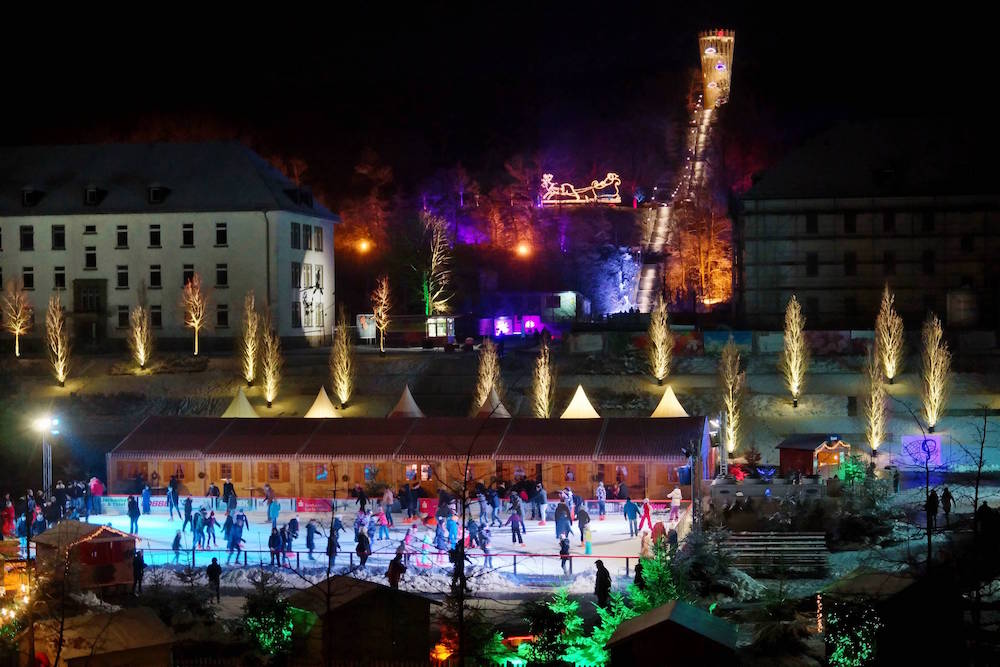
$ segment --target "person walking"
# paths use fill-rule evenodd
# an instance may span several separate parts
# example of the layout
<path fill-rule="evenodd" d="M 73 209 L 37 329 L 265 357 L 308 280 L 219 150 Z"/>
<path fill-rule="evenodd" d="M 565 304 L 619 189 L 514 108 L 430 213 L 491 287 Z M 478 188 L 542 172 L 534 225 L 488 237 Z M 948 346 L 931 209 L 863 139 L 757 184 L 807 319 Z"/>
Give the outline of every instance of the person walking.
<path fill-rule="evenodd" d="M 336 531 L 327 536 L 327 546 L 326 551 L 330 568 L 334 565 L 339 545 L 337 540 Z"/>
<path fill-rule="evenodd" d="M 134 535 L 138 533 L 138 521 L 140 514 L 139 504 L 135 497 L 130 495 L 127 499 L 127 514 L 130 520 L 130 527 L 129 532 Z"/>
<path fill-rule="evenodd" d="M 597 597 L 599 607 L 606 608 L 608 604 L 608 601 L 612 586 L 612 582 L 610 573 L 604 565 L 602 560 L 596 560 L 595 565 L 597 570 L 595 586 L 595 594 Z"/>
<path fill-rule="evenodd" d="M 523 517 L 524 515 L 522 507 L 523 502 L 519 495 L 513 492 L 510 495 L 511 512 L 517 514 L 521 532 L 526 533 L 526 528 Z"/>
<path fill-rule="evenodd" d="M 651 506 L 649 498 L 645 498 L 642 507 L 642 516 L 640 520 L 638 528 L 642 530 L 644 524 L 647 524 L 649 529 L 652 530 L 651 511 Z"/>
<path fill-rule="evenodd" d="M 206 548 L 210 546 L 217 546 L 216 534 L 215 532 L 218 522 L 214 511 L 211 511 L 205 522 L 206 539 L 204 543 Z"/>
<path fill-rule="evenodd" d="M 630 537 L 634 537 L 638 532 L 637 521 L 639 512 L 638 507 L 630 498 L 627 497 L 623 507 L 623 512 L 629 524 Z"/>
<path fill-rule="evenodd" d="M 219 508 L 220 490 L 213 480 L 209 486 L 206 495 L 210 502 L 212 510 L 218 510 Z"/>
<path fill-rule="evenodd" d="M 599 482 L 595 493 L 598 504 L 599 516 L 599 521 L 604 521 L 606 518 L 606 508 L 607 490 L 604 485 L 603 481 Z"/>
<path fill-rule="evenodd" d="M 950 515 L 954 499 L 948 487 L 945 487 L 941 495 L 940 500 L 946 521 L 946 526 L 950 526 Z"/>
<path fill-rule="evenodd" d="M 356 498 L 356 502 L 359 507 L 360 511 L 365 511 L 367 506 L 368 501 L 368 497 L 366 493 L 362 487 L 360 483 L 357 483 L 354 490 Z"/>
<path fill-rule="evenodd" d="M 668 495 L 670 499 L 670 509 L 669 522 L 677 522 L 679 519 L 679 513 L 682 496 L 682 492 L 679 487 L 675 487 Z"/>
<path fill-rule="evenodd" d="M 487 490 L 487 499 L 490 509 L 490 528 L 495 525 L 500 526 L 502 523 L 500 519 L 500 501 L 499 496 L 496 490 L 492 488 Z"/>
<path fill-rule="evenodd" d="M 313 551 L 315 548 L 315 536 L 317 532 L 317 525 L 315 519 L 310 519 L 306 526 L 306 545 L 308 553 L 308 560 L 312 561 L 314 560 Z"/>
<path fill-rule="evenodd" d="M 172 549 L 174 553 L 174 564 L 178 564 L 180 552 L 182 536 L 182 531 L 178 530 L 176 533 L 172 543 Z"/>
<path fill-rule="evenodd" d="M 226 506 L 227 514 L 230 512 L 230 500 L 235 494 L 235 489 L 231 479 L 227 477 L 224 481 L 222 492 L 222 500 L 224 505 Z"/>
<path fill-rule="evenodd" d="M 386 517 L 388 527 L 392 527 L 394 525 L 392 517 L 392 509 L 395 501 L 393 492 L 391 488 L 387 486 L 382 497 L 382 504 L 384 513 Z"/>
<path fill-rule="evenodd" d="M 356 552 L 360 559 L 360 566 L 365 568 L 368 557 L 372 554 L 370 541 L 368 537 L 366 529 L 362 528 L 359 534 L 359 538 L 356 547 Z"/>
<path fill-rule="evenodd" d="M 510 525 L 511 527 L 512 544 L 517 543 L 523 544 L 523 539 L 521 535 L 522 520 L 517 510 L 512 507 L 511 512 L 504 526 Z"/>
<path fill-rule="evenodd" d="M 142 593 L 142 587 L 144 572 L 147 566 L 144 561 L 144 558 L 142 550 L 137 550 L 133 557 L 133 589 L 132 594 L 135 596 Z"/>
<path fill-rule="evenodd" d="M 577 512 L 577 520 L 581 538 L 581 546 L 585 543 L 584 530 L 589 530 L 588 525 L 589 527 L 590 519 L 589 514 L 585 508 L 582 505 Z"/>
<path fill-rule="evenodd" d="M 213 557 L 210 565 L 207 566 L 206 570 L 206 574 L 209 584 L 210 592 L 214 591 L 218 603 L 221 603 L 221 579 L 222 569 L 218 562 L 217 558 Z"/>
<path fill-rule="evenodd" d="M 927 515 L 928 529 L 932 531 L 936 529 L 936 517 L 939 507 L 939 498 L 936 489 L 933 489 L 927 499 L 925 506 L 925 510 Z"/>
<path fill-rule="evenodd" d="M 151 490 L 149 486 L 145 485 L 141 493 L 142 501 L 142 514 L 147 515 L 151 514 Z"/>
<path fill-rule="evenodd" d="M 564 575 L 569 574 L 568 567 L 570 563 L 570 542 L 567 534 L 561 534 L 559 541 L 560 548 L 559 552 L 561 557 L 560 562 Z"/>
<path fill-rule="evenodd" d="M 539 525 L 544 525 L 546 518 L 548 503 L 548 499 L 547 492 L 543 484 L 539 483 L 537 487 L 537 491 L 534 500 L 537 506 Z"/>
<path fill-rule="evenodd" d="M 279 553 L 281 546 L 281 537 L 276 527 L 273 528 L 268 540 L 268 545 L 270 556 L 270 565 L 273 566 L 281 564 Z"/>
<path fill-rule="evenodd" d="M 387 568 L 386 576 L 389 581 L 390 587 L 395 590 L 398 589 L 401 576 L 406 572 L 406 566 L 402 563 L 403 553 L 401 545 L 394 557 L 390 562 Z"/>
<path fill-rule="evenodd" d="M 186 530 L 189 524 L 191 524 L 193 529 L 193 519 L 192 515 L 193 507 L 193 502 L 191 496 L 188 496 L 185 500 L 183 505 L 184 511 L 184 522 L 182 526 L 182 532 Z"/>
<path fill-rule="evenodd" d="M 268 519 L 271 523 L 273 529 L 277 529 L 277 524 L 280 513 L 280 504 L 276 499 L 272 499 L 267 508 L 267 513 Z"/>
<path fill-rule="evenodd" d="M 491 529 L 487 526 L 480 534 L 480 545 L 483 551 L 484 557 L 484 568 L 492 568 L 493 564 L 491 552 L 491 544 L 492 538 Z"/>

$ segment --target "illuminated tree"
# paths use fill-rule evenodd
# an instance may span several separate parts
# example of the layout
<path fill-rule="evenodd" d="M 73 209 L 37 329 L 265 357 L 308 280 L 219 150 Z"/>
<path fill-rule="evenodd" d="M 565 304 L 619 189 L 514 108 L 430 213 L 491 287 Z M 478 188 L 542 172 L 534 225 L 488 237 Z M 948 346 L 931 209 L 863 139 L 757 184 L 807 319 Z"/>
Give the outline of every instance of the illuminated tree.
<path fill-rule="evenodd" d="M 667 283 L 673 287 L 693 291 L 702 304 L 708 306 L 728 300 L 732 295 L 731 223 L 725 216 L 716 214 L 714 210 L 687 205 L 675 209 L 672 215 L 674 219 L 670 245 L 670 257 L 667 264 Z"/>
<path fill-rule="evenodd" d="M 291 649 L 292 643 L 293 618 L 291 608 L 282 590 L 278 576 L 261 568 L 250 573 L 247 577 L 254 589 L 246 594 L 241 621 L 247 635 L 262 652 L 268 655 L 276 655 L 286 653 Z"/>
<path fill-rule="evenodd" d="M 340 402 L 341 408 L 346 407 L 353 392 L 355 379 L 355 369 L 353 355 L 353 348 L 344 308 L 341 304 L 336 327 L 330 357 L 331 385 L 334 393 Z"/>
<path fill-rule="evenodd" d="M 902 370 L 904 359 L 904 333 L 903 320 L 896 312 L 894 308 L 894 297 L 886 284 L 883 294 L 875 325 L 875 345 L 885 376 L 891 385 L 895 378 Z"/>
<path fill-rule="evenodd" d="M 799 398 L 803 390 L 805 378 L 809 363 L 809 350 L 804 334 L 805 318 L 797 298 L 793 295 L 786 306 L 783 350 L 779 365 L 793 400 L 793 407 L 797 407 Z"/>
<path fill-rule="evenodd" d="M 720 384 L 722 391 L 722 400 L 725 423 L 723 431 L 724 443 L 729 454 L 733 453 L 739 442 L 741 423 L 741 410 L 745 387 L 745 373 L 740 371 L 740 352 L 731 336 L 721 354 L 719 366 Z"/>
<path fill-rule="evenodd" d="M 450 280 L 451 271 L 449 266 L 451 251 L 447 233 L 447 221 L 442 217 L 423 212 L 421 218 L 425 231 L 429 236 L 429 248 L 430 252 L 427 266 L 422 275 L 422 296 L 424 303 L 425 316 L 429 316 L 448 312 L 449 308 L 448 302 L 452 295 L 448 293 L 448 284 Z"/>
<path fill-rule="evenodd" d="M 46 337 L 47 353 L 54 376 L 61 387 L 65 386 L 65 382 L 70 368 L 70 345 L 68 329 L 65 313 L 59 295 L 52 295 L 49 300 L 46 316 Z"/>
<path fill-rule="evenodd" d="M 390 324 L 391 294 L 388 277 L 384 275 L 377 279 L 375 290 L 371 293 L 371 300 L 375 323 L 379 337 L 379 346 L 380 354 L 385 354 L 385 337 L 388 325 Z"/>
<path fill-rule="evenodd" d="M 263 322 L 261 368 L 264 393 L 268 408 L 272 407 L 273 402 L 277 396 L 280 382 L 283 363 L 280 338 L 277 332 L 273 327 L 268 315 Z"/>
<path fill-rule="evenodd" d="M 495 390 L 498 396 L 502 397 L 503 393 L 500 362 L 497 349 L 492 340 L 484 337 L 480 350 L 477 385 L 474 394 L 472 410 L 476 411 L 484 404 L 489 395 L 491 390 Z"/>
<path fill-rule="evenodd" d="M 20 357 L 19 341 L 21 336 L 26 335 L 30 330 L 32 323 L 33 308 L 21 282 L 12 279 L 7 282 L 2 300 L 3 327 L 15 337 L 15 356 Z"/>
<path fill-rule="evenodd" d="M 550 348 L 543 340 L 536 360 L 533 374 L 532 395 L 532 402 L 535 416 L 539 418 L 547 418 L 551 417 L 554 402 L 555 388 L 555 371 L 550 358 Z"/>
<path fill-rule="evenodd" d="M 928 431 L 932 433 L 945 410 L 950 387 L 950 374 L 951 354 L 946 343 L 943 339 L 943 329 L 937 316 L 932 313 L 925 322 L 922 329 L 921 395 L 924 419 L 928 427 Z"/>
<path fill-rule="evenodd" d="M 127 343 L 133 357 L 140 369 L 144 369 L 146 364 L 151 358 L 153 347 L 153 337 L 149 309 L 141 303 L 133 307 L 130 313 L 130 323 Z"/>
<path fill-rule="evenodd" d="M 260 352 L 260 336 L 261 316 L 256 310 L 254 293 L 252 289 L 245 295 L 243 317 L 241 328 L 241 334 L 239 342 L 239 351 L 243 378 L 246 382 L 248 387 L 252 385 L 257 375 Z"/>
<path fill-rule="evenodd" d="M 199 273 L 194 273 L 191 279 L 185 283 L 181 297 L 181 303 L 184 314 L 185 326 L 192 329 L 194 333 L 194 344 L 193 353 L 195 357 L 199 354 L 199 332 L 207 325 L 208 303 L 208 296 L 202 289 L 202 283 Z"/>
<path fill-rule="evenodd" d="M 669 326 L 667 307 L 663 295 L 659 294 L 654 308 L 650 315 L 650 322 L 648 330 L 648 350 L 650 369 L 653 376 L 657 379 L 658 385 L 662 385 L 665 378 L 669 375 L 674 341 Z"/>
<path fill-rule="evenodd" d="M 866 426 L 866 437 L 871 447 L 873 456 L 886 437 L 887 407 L 887 395 L 882 365 L 880 362 L 878 350 L 873 347 L 868 349 L 866 355 L 865 371 L 866 393 L 864 397 L 864 415 Z"/>

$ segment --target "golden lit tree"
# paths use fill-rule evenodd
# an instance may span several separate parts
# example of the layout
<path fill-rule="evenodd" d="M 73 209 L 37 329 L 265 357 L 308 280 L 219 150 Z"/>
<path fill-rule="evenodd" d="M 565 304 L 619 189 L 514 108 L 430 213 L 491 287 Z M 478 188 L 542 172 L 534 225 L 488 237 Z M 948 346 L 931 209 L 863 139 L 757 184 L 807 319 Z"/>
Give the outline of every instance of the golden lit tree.
<path fill-rule="evenodd" d="M 28 295 L 21 282 L 12 279 L 7 282 L 2 300 L 3 327 L 15 337 L 15 356 L 20 357 L 19 341 L 21 337 L 27 334 L 30 330 L 32 323 L 33 308 L 30 302 Z"/>
<path fill-rule="evenodd" d="M 887 411 L 887 393 L 880 356 L 876 347 L 872 346 L 866 351 L 865 374 L 866 392 L 864 398 L 864 415 L 866 427 L 866 437 L 870 445 L 873 456 L 886 437 Z"/>
<path fill-rule="evenodd" d="M 65 313 L 59 295 L 53 295 L 49 299 L 45 322 L 46 328 L 46 343 L 48 356 L 53 373 L 60 386 L 64 386 L 70 369 L 70 345 L 68 329 Z"/>
<path fill-rule="evenodd" d="M 345 311 L 341 303 L 331 349 L 330 359 L 331 387 L 340 404 L 341 408 L 346 407 L 354 389 L 355 377 L 355 369 L 353 355 L 353 347 Z"/>
<path fill-rule="evenodd" d="M 273 402 L 277 396 L 280 383 L 283 363 L 281 348 L 280 337 L 273 327 L 269 315 L 263 321 L 261 360 L 261 372 L 264 394 L 268 409 L 272 407 Z"/>
<path fill-rule="evenodd" d="M 539 418 L 551 418 L 554 402 L 555 388 L 555 370 L 551 358 L 551 352 L 547 343 L 543 341 L 540 348 L 533 372 L 532 395 L 532 403 L 535 416 Z"/>
<path fill-rule="evenodd" d="M 783 350 L 779 362 L 779 366 L 793 399 L 793 407 L 797 407 L 799 398 L 804 388 L 805 379 L 809 364 L 809 351 L 807 342 L 804 334 L 805 318 L 797 298 L 793 295 L 786 306 Z"/>
<path fill-rule="evenodd" d="M 429 316 L 448 312 L 451 295 L 448 290 L 451 274 L 450 266 L 451 248 L 448 239 L 447 228 L 448 224 L 446 219 L 440 216 L 426 213 L 422 213 L 421 218 L 425 231 L 429 236 L 429 255 L 427 267 L 422 276 L 422 298 L 424 303 L 425 315 Z"/>
<path fill-rule="evenodd" d="M 378 278 L 376 282 L 376 287 L 371 296 L 371 300 L 375 322 L 379 337 L 379 346 L 380 354 L 385 354 L 385 338 L 387 329 L 390 322 L 390 311 L 392 303 L 388 276 L 384 275 Z"/>
<path fill-rule="evenodd" d="M 502 398 L 503 392 L 500 361 L 496 345 L 489 338 L 484 338 L 480 350 L 477 384 L 474 394 L 472 409 L 473 413 L 481 407 L 489 396 L 491 390 L 495 390 L 498 396 Z"/>
<path fill-rule="evenodd" d="M 260 339 L 261 317 L 255 307 L 255 293 L 251 290 L 245 295 L 243 316 L 239 346 L 242 374 L 248 386 L 252 385 L 258 373 L 260 350 Z"/>
<path fill-rule="evenodd" d="M 722 403 L 725 421 L 723 430 L 724 444 L 728 453 L 732 454 L 739 443 L 741 424 L 741 411 L 745 387 L 745 373 L 740 370 L 740 352 L 731 336 L 721 352 L 719 366 L 720 386 L 722 390 Z"/>
<path fill-rule="evenodd" d="M 133 357 L 140 369 L 144 369 L 151 357 L 153 349 L 153 335 L 151 326 L 149 309 L 141 303 L 133 307 L 130 313 L 130 323 L 127 342 Z"/>
<path fill-rule="evenodd" d="M 185 326 L 194 330 L 194 356 L 199 355 L 199 332 L 207 325 L 208 305 L 208 295 L 202 290 L 202 283 L 199 273 L 194 273 L 191 279 L 186 282 L 182 291 L 181 302 L 184 313 Z"/>
<path fill-rule="evenodd" d="M 890 384 L 894 383 L 894 378 L 902 371 L 904 359 L 904 332 L 903 321 L 894 308 L 894 297 L 887 284 L 884 289 L 880 306 L 875 325 L 875 345 L 885 376 Z"/>
<path fill-rule="evenodd" d="M 670 255 L 666 265 L 666 281 L 673 287 L 694 292 L 701 303 L 707 306 L 726 301 L 732 296 L 731 220 L 713 210 L 689 205 L 681 205 L 671 211 L 673 229 L 669 246 Z"/>
<path fill-rule="evenodd" d="M 931 313 L 922 328 L 921 396 L 923 409 L 923 416 L 927 424 L 929 432 L 933 433 L 938 422 L 943 415 L 946 407 L 950 386 L 950 373 L 951 355 L 947 343 L 943 339 L 943 329 L 937 316 Z"/>
<path fill-rule="evenodd" d="M 654 308 L 650 315 L 650 321 L 648 329 L 648 354 L 651 373 L 657 380 L 658 384 L 662 385 L 665 378 L 669 375 L 674 343 L 673 336 L 670 330 L 667 308 L 663 295 L 659 294 Z"/>

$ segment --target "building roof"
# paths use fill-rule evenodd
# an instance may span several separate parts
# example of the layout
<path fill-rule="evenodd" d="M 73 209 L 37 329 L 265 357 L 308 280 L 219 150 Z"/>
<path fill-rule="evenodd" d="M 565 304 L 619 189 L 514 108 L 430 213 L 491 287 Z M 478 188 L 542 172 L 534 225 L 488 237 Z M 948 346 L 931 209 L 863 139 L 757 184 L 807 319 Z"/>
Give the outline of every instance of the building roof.
<path fill-rule="evenodd" d="M 291 606 L 311 612 L 321 616 L 327 612 L 326 599 L 330 596 L 330 611 L 334 611 L 368 594 L 376 593 L 393 597 L 397 596 L 417 599 L 430 605 L 439 603 L 421 595 L 391 588 L 381 584 L 348 576 L 334 576 L 306 588 L 295 591 L 286 599 Z M 386 605 L 387 612 L 391 610 L 391 605 Z"/>
<path fill-rule="evenodd" d="M 323 386 L 321 386 L 313 403 L 304 416 L 307 418 L 337 418 L 341 416 L 336 412 L 333 404 Z"/>
<path fill-rule="evenodd" d="M 510 420 L 496 420 L 472 419 L 449 417 L 433 417 L 416 421 L 397 453 L 397 458 L 406 459 L 421 459 L 425 458 L 463 460 L 469 455 L 474 460 L 492 459 L 500 443 L 510 424 Z"/>
<path fill-rule="evenodd" d="M 600 416 L 594 408 L 587 397 L 582 385 L 578 386 L 571 401 L 560 417 L 562 419 L 598 419 Z"/>
<path fill-rule="evenodd" d="M 688 413 L 679 402 L 670 385 L 667 385 L 661 398 L 657 406 L 651 415 L 654 418 L 681 417 L 687 417 Z"/>
<path fill-rule="evenodd" d="M 31 537 L 34 543 L 53 547 L 65 547 L 84 540 L 99 541 L 116 541 L 124 539 L 135 541 L 135 537 L 109 527 L 77 521 L 61 521 L 53 527 L 36 536 Z"/>
<path fill-rule="evenodd" d="M 636 418 L 618 418 L 609 420 L 601 441 L 601 447 L 596 457 L 596 461 L 623 461 L 648 462 L 665 457 L 684 457 L 680 449 L 688 447 L 693 442 L 695 447 L 700 449 L 706 434 L 706 419 L 702 417 L 679 417 L 666 419 Z"/>
<path fill-rule="evenodd" d="M 239 387 L 235 396 L 221 416 L 225 418 L 259 418 L 259 414 L 254 409 L 247 398 L 242 387 Z"/>
<path fill-rule="evenodd" d="M 332 420 L 309 420 L 319 423 L 319 428 L 311 436 L 303 449 L 299 452 L 299 456 L 323 460 L 382 460 L 392 457 L 401 445 L 417 420 L 401 418 L 397 419 L 375 418 L 345 418 Z"/>
<path fill-rule="evenodd" d="M 881 599 L 893 597 L 915 583 L 915 579 L 911 574 L 904 572 L 885 572 L 866 566 L 860 566 L 821 590 L 824 595 L 843 598 L 862 597 Z"/>
<path fill-rule="evenodd" d="M 62 633 L 63 645 L 59 658 L 65 661 L 126 651 L 137 650 L 174 643 L 173 631 L 161 621 L 154 611 L 146 607 L 133 607 L 110 613 L 95 613 L 66 618 Z M 57 651 L 56 643 L 60 636 L 60 623 L 58 619 L 35 622 L 36 651 L 45 652 L 53 662 Z"/>
<path fill-rule="evenodd" d="M 743 196 L 744 200 L 825 198 L 858 198 L 908 196 L 979 195 L 996 196 L 1000 170 L 994 157 L 1000 147 L 999 133 L 979 123 L 951 119 L 943 121 L 923 119 L 884 119 L 840 125 L 818 135 L 791 152 L 763 174 L 757 183 Z"/>
<path fill-rule="evenodd" d="M 805 433 L 803 434 L 792 434 L 787 437 L 777 445 L 777 449 L 790 449 L 814 451 L 830 439 L 830 433 Z M 845 447 L 848 444 L 844 443 Z"/>
<path fill-rule="evenodd" d="M 276 458 L 294 456 L 304 447 L 309 438 L 318 428 L 320 423 L 315 420 L 272 418 L 252 420 L 230 419 L 227 426 L 211 444 L 204 449 L 204 455 L 212 457 L 257 457 L 267 454 Z"/>
<path fill-rule="evenodd" d="M 605 422 L 601 419 L 550 419 L 518 418 L 512 420 L 496 455 L 497 460 L 516 460 L 535 459 L 541 457 L 556 457 L 567 460 L 593 460 Z"/>
<path fill-rule="evenodd" d="M 0 148 L 0 216 L 253 211 L 281 210 L 338 221 L 337 217 L 309 196 L 301 197 L 302 190 L 256 153 L 238 142 L 205 142 L 201 143 L 90 144 Z M 148 189 L 151 185 L 167 188 L 163 203 L 149 204 Z M 30 187 L 42 194 L 35 205 L 27 207 L 22 202 L 23 190 Z M 95 186 L 102 194 L 97 205 L 85 205 L 84 191 Z"/>
<path fill-rule="evenodd" d="M 675 600 L 655 608 L 641 615 L 621 623 L 608 641 L 607 647 L 629 640 L 634 636 L 663 624 L 677 624 L 714 642 L 731 650 L 735 650 L 737 635 L 736 626 L 724 620 L 685 602 Z"/>
<path fill-rule="evenodd" d="M 112 453 L 121 458 L 128 458 L 133 455 L 144 457 L 151 455 L 163 457 L 188 457 L 199 454 L 209 446 L 230 423 L 228 419 L 201 417 L 150 416 L 145 419 L 115 447 Z M 181 423 L 177 420 L 183 420 L 183 427 L 179 428 Z"/>

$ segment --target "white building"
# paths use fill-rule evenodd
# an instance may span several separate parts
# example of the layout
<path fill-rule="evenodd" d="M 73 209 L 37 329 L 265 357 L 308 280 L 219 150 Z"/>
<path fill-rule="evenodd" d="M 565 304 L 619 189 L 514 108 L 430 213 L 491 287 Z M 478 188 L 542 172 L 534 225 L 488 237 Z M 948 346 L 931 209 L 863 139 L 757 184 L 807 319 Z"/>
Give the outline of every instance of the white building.
<path fill-rule="evenodd" d="M 37 314 L 32 336 L 39 336 L 49 294 L 60 293 L 79 344 L 100 343 L 107 338 L 123 338 L 127 330 L 129 309 L 144 298 L 149 307 L 159 341 L 191 339 L 179 302 L 184 284 L 196 272 L 209 295 L 210 329 L 201 333 L 208 346 L 212 337 L 231 339 L 238 334 L 245 294 L 253 289 L 259 309 L 268 304 L 279 333 L 286 341 L 318 344 L 328 339 L 334 320 L 334 225 L 340 219 L 313 200 L 311 193 L 288 180 L 253 151 L 237 143 L 119 144 L 0 148 L 0 281 L 22 280 Z"/>

